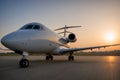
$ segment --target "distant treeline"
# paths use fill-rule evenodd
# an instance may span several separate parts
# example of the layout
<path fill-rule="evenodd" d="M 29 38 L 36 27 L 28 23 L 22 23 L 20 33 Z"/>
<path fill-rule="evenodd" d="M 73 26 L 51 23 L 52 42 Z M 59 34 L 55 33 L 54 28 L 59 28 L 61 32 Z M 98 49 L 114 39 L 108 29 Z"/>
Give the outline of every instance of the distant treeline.
<path fill-rule="evenodd" d="M 92 55 L 99 56 L 120 56 L 120 50 L 116 50 L 112 51 L 97 51 L 85 52 L 78 52 L 74 54 L 76 55 L 89 55 L 94 56 Z"/>

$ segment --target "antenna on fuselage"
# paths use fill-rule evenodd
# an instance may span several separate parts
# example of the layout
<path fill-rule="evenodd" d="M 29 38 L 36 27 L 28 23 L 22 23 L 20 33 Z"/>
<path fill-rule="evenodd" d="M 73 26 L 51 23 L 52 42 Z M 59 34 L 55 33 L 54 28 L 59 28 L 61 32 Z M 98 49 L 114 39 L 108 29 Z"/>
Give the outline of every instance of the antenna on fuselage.
<path fill-rule="evenodd" d="M 64 37 L 66 37 L 66 33 L 73 33 L 69 31 L 66 30 L 70 28 L 74 28 L 83 27 L 81 26 L 68 26 L 64 25 L 66 26 L 61 28 L 55 29 L 55 31 L 62 30 L 64 29 L 64 32 L 61 32 L 57 34 L 63 34 L 64 33 Z"/>

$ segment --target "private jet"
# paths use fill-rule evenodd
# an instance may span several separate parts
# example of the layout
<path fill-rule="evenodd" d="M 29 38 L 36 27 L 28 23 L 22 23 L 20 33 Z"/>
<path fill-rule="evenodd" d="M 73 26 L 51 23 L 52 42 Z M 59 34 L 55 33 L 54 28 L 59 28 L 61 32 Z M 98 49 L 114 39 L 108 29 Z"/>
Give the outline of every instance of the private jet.
<path fill-rule="evenodd" d="M 34 53 L 32 54 L 36 53 L 41 54 L 41 53 L 45 53 L 46 55 L 46 60 L 53 60 L 53 55 L 62 55 L 68 53 L 69 53 L 68 59 L 69 61 L 73 61 L 74 59 L 73 53 L 76 51 L 90 50 L 98 48 L 98 49 L 112 46 L 116 46 L 120 45 L 120 44 L 107 45 L 101 46 L 97 46 L 81 48 L 71 48 L 66 44 L 71 43 L 73 43 L 77 41 L 76 35 L 73 33 L 66 30 L 69 28 L 73 28 L 82 27 L 80 26 L 67 26 L 57 29 L 55 29 L 55 31 L 60 30 L 64 30 L 64 31 L 58 34 L 55 32 L 47 28 L 47 27 L 40 23 L 34 22 L 26 24 L 18 30 L 7 35 L 2 38 L 1 41 L 2 44 L 9 49 L 14 51 L 14 52 L 22 55 L 23 56 L 19 63 L 20 67 L 24 68 L 29 66 L 29 60 L 27 58 L 28 55 Z M 62 33 L 65 35 L 63 36 L 58 35 L 60 34 Z M 69 33 L 69 34 L 67 37 L 66 34 Z"/>

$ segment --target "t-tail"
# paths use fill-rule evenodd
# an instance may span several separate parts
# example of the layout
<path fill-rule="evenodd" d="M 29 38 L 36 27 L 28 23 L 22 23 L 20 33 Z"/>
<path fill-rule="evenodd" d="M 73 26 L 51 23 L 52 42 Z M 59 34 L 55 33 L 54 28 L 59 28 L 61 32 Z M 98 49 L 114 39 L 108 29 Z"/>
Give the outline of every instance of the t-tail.
<path fill-rule="evenodd" d="M 65 44 L 71 42 L 76 42 L 77 39 L 75 34 L 74 33 L 67 30 L 67 29 L 72 28 L 76 28 L 81 27 L 83 26 L 68 26 L 64 25 L 66 26 L 61 28 L 55 29 L 55 31 L 61 30 L 65 30 L 64 31 L 57 34 L 65 34 L 62 36 L 64 37 L 60 39 L 60 43 L 61 42 Z M 66 37 L 67 33 L 69 33 L 68 37 L 67 35 Z"/>

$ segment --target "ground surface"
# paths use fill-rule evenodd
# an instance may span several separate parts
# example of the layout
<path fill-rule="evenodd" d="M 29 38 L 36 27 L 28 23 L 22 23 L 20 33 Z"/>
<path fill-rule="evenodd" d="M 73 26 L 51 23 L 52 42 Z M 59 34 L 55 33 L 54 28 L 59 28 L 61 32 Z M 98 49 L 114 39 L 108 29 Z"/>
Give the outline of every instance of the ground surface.
<path fill-rule="evenodd" d="M 21 56 L 0 56 L 0 80 L 120 80 L 120 56 L 77 56 L 75 57 L 75 61 L 67 61 L 67 56 L 55 56 L 53 61 L 45 61 L 45 56 L 31 56 L 29 57 L 30 61 L 30 67 L 26 68 L 20 68 L 18 64 L 18 63 L 21 58 Z"/>

